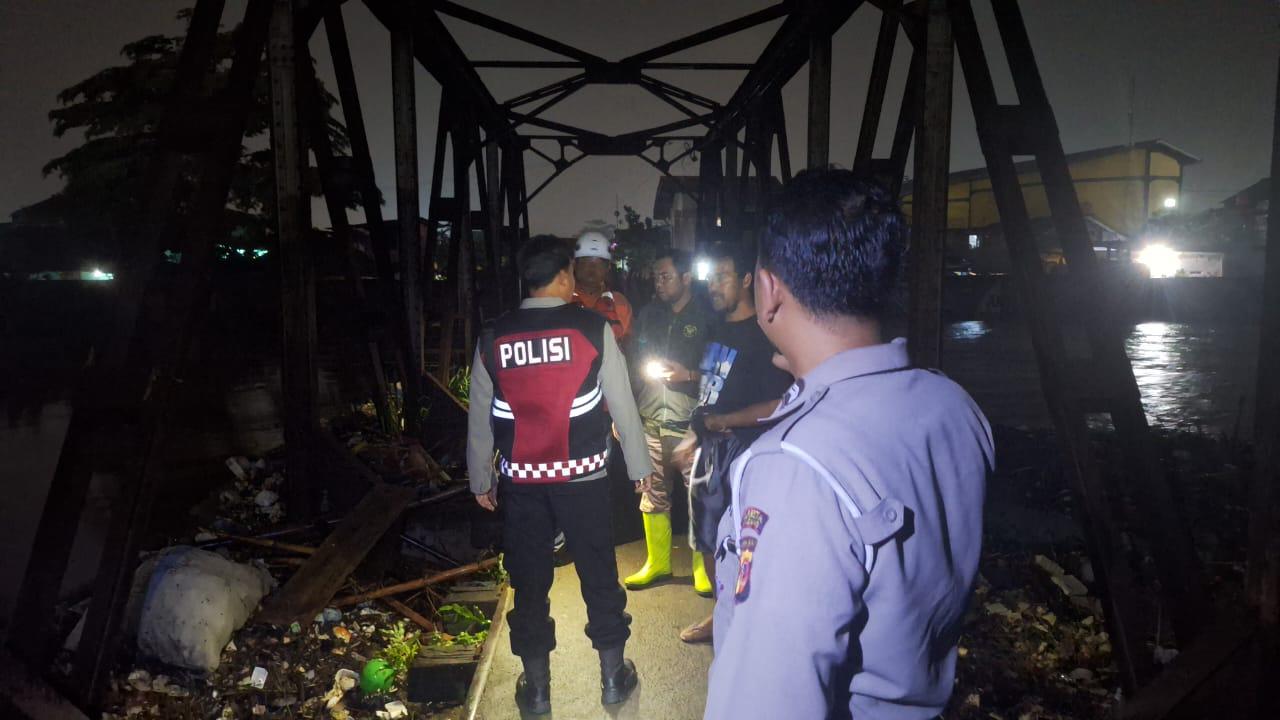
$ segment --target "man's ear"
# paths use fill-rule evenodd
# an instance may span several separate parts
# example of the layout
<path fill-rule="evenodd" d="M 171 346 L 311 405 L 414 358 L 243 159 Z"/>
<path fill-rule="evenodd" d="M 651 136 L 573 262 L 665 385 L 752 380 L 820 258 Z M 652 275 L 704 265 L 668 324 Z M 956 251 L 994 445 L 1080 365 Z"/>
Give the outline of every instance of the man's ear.
<path fill-rule="evenodd" d="M 767 323 L 772 323 L 783 303 L 784 297 L 783 285 L 778 277 L 768 269 L 760 267 L 755 271 L 754 290 L 754 296 L 757 314 Z"/>

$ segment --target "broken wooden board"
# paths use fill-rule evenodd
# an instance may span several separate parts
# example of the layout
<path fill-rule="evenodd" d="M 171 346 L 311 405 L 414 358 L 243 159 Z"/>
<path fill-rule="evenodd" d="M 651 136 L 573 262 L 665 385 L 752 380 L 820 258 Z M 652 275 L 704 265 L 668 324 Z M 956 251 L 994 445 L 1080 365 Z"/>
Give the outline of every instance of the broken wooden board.
<path fill-rule="evenodd" d="M 411 488 L 377 483 L 364 497 L 353 510 L 329 535 L 307 562 L 276 592 L 267 598 L 256 618 L 256 622 L 283 626 L 308 621 L 324 608 L 359 564 L 415 498 L 416 492 Z"/>

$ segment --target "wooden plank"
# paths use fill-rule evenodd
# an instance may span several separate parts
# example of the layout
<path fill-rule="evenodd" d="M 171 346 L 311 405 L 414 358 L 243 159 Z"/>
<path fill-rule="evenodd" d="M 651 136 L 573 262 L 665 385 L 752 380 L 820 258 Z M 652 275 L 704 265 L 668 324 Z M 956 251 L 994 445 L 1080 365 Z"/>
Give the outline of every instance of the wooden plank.
<path fill-rule="evenodd" d="M 924 71 L 919 78 L 921 105 L 914 152 L 915 172 L 912 200 L 911 243 L 909 253 L 910 285 L 908 348 L 913 364 L 919 367 L 941 368 L 941 321 L 942 279 L 947 229 L 954 45 L 945 0 L 929 0 L 927 10 Z"/>
<path fill-rule="evenodd" d="M 416 496 L 413 488 L 384 484 L 373 487 L 347 517 L 334 529 L 317 550 L 290 580 L 266 600 L 256 618 L 257 622 L 283 626 L 310 618 L 323 609 L 350 575 Z"/>
<path fill-rule="evenodd" d="M 471 575 L 497 565 L 499 558 L 492 557 L 485 560 L 445 571 L 429 576 L 334 600 L 331 606 L 340 608 L 359 604 L 371 600 L 378 599 L 416 590 L 447 582 Z"/>

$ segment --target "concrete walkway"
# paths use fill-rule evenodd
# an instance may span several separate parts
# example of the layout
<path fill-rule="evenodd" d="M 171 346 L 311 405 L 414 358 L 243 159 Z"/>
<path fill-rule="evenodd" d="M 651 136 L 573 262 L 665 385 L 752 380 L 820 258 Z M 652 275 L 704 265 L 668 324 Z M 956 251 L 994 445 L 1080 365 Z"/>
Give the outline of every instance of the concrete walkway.
<path fill-rule="evenodd" d="M 641 682 L 627 703 L 606 710 L 600 703 L 598 657 L 583 632 L 587 617 L 573 564 L 557 567 L 551 595 L 551 609 L 557 632 L 557 648 L 551 656 L 553 714 L 542 717 L 563 720 L 582 720 L 606 718 L 681 720 L 695 720 L 702 717 L 707 685 L 706 677 L 712 654 L 710 645 L 690 646 L 678 640 L 680 629 L 707 616 L 714 602 L 695 595 L 690 584 L 690 552 L 683 543 L 673 554 L 674 578 L 666 583 L 640 591 L 628 591 L 628 611 L 633 617 L 632 636 L 627 645 L 627 655 L 638 667 Z M 478 705 L 477 719 L 504 720 L 522 717 L 513 702 L 515 683 L 521 669 L 520 660 L 511 654 L 508 632 L 504 623 L 483 696 Z M 620 577 L 637 570 L 645 559 L 644 542 L 638 541 L 617 547 Z"/>

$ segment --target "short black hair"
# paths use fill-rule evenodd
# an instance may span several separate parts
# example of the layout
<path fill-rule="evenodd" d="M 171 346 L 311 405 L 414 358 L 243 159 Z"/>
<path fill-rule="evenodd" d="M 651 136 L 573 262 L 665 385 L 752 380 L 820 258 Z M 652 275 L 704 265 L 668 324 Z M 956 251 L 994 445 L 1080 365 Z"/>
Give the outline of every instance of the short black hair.
<path fill-rule="evenodd" d="M 802 171 L 787 184 L 771 208 L 759 243 L 759 263 L 777 275 L 801 304 L 816 316 L 840 315 L 879 318 L 895 292 L 906 249 L 906 222 L 895 199 L 883 186 L 868 177 L 848 170 L 824 168 Z"/>
<path fill-rule="evenodd" d="M 677 272 L 682 275 L 692 273 L 692 254 L 685 250 L 676 248 L 659 249 L 654 259 L 655 264 L 665 258 L 670 258 Z"/>
<path fill-rule="evenodd" d="M 740 277 L 754 272 L 757 256 L 754 244 L 745 240 L 735 242 L 721 241 L 713 244 L 708 250 L 706 254 L 707 259 L 713 262 L 728 259 L 733 261 L 735 274 Z"/>
<path fill-rule="evenodd" d="M 528 290 L 537 290 L 550 284 L 558 274 L 571 266 L 574 250 L 570 243 L 560 238 L 550 235 L 536 235 L 521 245 L 518 252 L 517 261 L 523 282 Z"/>

